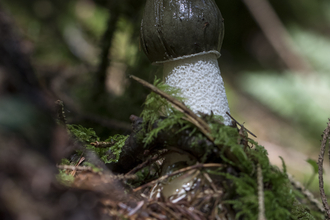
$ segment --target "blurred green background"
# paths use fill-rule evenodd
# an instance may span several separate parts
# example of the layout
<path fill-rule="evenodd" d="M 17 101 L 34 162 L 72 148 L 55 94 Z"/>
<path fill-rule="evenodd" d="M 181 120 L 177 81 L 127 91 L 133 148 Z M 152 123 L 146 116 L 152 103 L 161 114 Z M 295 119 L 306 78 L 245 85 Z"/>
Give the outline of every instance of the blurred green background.
<path fill-rule="evenodd" d="M 306 162 L 307 158 L 317 159 L 321 135 L 330 115 L 330 102 L 328 97 L 330 93 L 330 0 L 293 0 L 289 1 L 283 0 L 262 1 L 258 0 L 216 0 L 225 20 L 225 36 L 219 63 L 224 80 L 232 115 L 240 122 L 245 122 L 245 126 L 258 136 L 257 141 L 265 146 L 269 153 L 272 162 L 280 166 L 279 154 L 285 159 L 291 172 L 302 181 L 306 183 L 313 170 Z M 130 126 L 129 115 L 139 115 L 145 98 L 149 91 L 127 78 L 131 74 L 152 82 L 156 74 L 160 78 L 162 70 L 151 65 L 139 47 L 139 31 L 145 0 L 73 0 L 69 1 L 47 0 L 2 0 L 1 5 L 12 18 L 17 26 L 17 32 L 23 37 L 23 48 L 30 56 L 40 82 L 43 87 L 54 100 L 60 99 L 64 101 L 69 122 L 81 124 L 88 127 L 93 127 L 100 136 L 104 138 L 115 133 L 129 133 Z"/>

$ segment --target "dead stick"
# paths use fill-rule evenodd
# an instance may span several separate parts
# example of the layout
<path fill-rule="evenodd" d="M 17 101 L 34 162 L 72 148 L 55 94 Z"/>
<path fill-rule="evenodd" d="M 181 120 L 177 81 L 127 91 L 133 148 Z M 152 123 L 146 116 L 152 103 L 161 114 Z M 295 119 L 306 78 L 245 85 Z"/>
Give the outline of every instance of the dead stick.
<path fill-rule="evenodd" d="M 224 166 L 222 164 L 210 163 L 208 164 L 198 164 L 178 170 L 170 174 L 163 176 L 158 179 L 145 184 L 133 190 L 133 192 L 136 192 L 148 186 L 153 185 L 166 179 L 172 176 L 174 176 L 180 173 L 189 171 L 194 169 L 201 168 L 216 167 L 220 167 Z"/>
<path fill-rule="evenodd" d="M 235 119 L 227 112 L 226 113 L 227 115 L 239 125 L 241 125 L 239 126 L 245 129 L 243 130 L 245 130 L 249 133 L 256 138 L 258 137 L 252 133 L 252 132 L 247 129 Z"/>
<path fill-rule="evenodd" d="M 320 152 L 318 160 L 318 164 L 319 182 L 319 188 L 323 205 L 325 209 L 327 219 L 330 219 L 330 210 L 325 193 L 324 189 L 323 170 L 323 163 L 326 145 L 328 140 L 330 136 L 330 118 L 326 128 L 323 133 L 323 138 L 322 140 Z"/>

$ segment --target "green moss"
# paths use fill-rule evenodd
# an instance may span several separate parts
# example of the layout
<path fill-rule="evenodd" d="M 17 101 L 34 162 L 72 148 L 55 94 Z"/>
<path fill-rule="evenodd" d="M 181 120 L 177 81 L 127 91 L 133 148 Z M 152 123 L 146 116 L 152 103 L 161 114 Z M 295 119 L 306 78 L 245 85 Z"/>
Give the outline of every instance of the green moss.
<path fill-rule="evenodd" d="M 57 181 L 62 184 L 66 186 L 71 186 L 74 180 L 74 177 L 71 175 L 64 172 L 66 171 L 62 170 L 59 170 L 59 172 L 56 176 Z"/>
<path fill-rule="evenodd" d="M 62 159 L 61 160 L 60 165 L 70 165 L 70 161 L 68 159 L 64 158 Z"/>
<path fill-rule="evenodd" d="M 112 146 L 107 149 L 107 148 L 102 149 L 98 149 L 99 151 L 98 153 L 101 159 L 106 163 L 114 163 L 118 162 L 121 152 L 126 140 L 129 136 L 127 135 L 118 135 L 118 134 L 108 138 L 105 142 L 110 142 L 114 143 L 113 146 Z M 108 151 L 110 151 L 114 156 L 115 154 L 115 158 L 108 159 L 110 158 L 104 153 Z"/>
<path fill-rule="evenodd" d="M 315 220 L 315 219 L 312 215 L 309 209 L 305 207 L 306 206 L 300 204 L 296 202 L 294 205 L 294 208 L 292 210 L 292 215 L 295 217 L 292 219 L 307 220 Z"/>
<path fill-rule="evenodd" d="M 56 180 L 60 183 L 66 186 L 71 186 L 72 182 L 73 184 L 74 178 L 72 175 L 66 173 L 65 170 L 59 169 L 59 173 L 56 176 Z M 62 165 L 71 165 L 70 161 L 68 159 L 64 158 L 63 158 L 59 164 Z"/>
<path fill-rule="evenodd" d="M 71 124 L 67 124 L 67 127 L 70 133 L 80 141 L 83 143 L 88 144 L 92 143 L 90 142 L 100 141 L 99 137 L 96 135 L 95 131 L 91 128 L 84 128 L 83 126 L 79 125 Z"/>
<path fill-rule="evenodd" d="M 100 139 L 92 128 L 84 128 L 83 126 L 79 125 L 67 125 L 69 132 L 85 145 L 86 149 L 94 151 L 105 164 L 110 163 L 117 163 L 120 156 L 121 150 L 124 145 L 126 140 L 128 137 L 128 135 L 116 135 L 112 136 L 105 140 L 105 142 L 113 143 L 108 147 L 96 147 L 90 144 L 93 142 L 100 141 Z"/>

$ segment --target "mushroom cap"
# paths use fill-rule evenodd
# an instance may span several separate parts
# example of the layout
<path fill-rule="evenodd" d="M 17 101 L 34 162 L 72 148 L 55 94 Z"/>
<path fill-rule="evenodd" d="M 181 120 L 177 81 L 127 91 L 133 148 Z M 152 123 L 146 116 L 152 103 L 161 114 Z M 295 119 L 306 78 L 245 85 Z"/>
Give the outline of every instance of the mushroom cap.
<path fill-rule="evenodd" d="M 219 57 L 224 34 L 224 25 L 222 16 L 220 11 L 214 0 L 147 0 L 143 17 L 141 24 L 140 39 L 143 50 L 151 62 L 156 63 L 161 63 L 186 57 L 196 54 L 205 53 L 214 53 Z"/>

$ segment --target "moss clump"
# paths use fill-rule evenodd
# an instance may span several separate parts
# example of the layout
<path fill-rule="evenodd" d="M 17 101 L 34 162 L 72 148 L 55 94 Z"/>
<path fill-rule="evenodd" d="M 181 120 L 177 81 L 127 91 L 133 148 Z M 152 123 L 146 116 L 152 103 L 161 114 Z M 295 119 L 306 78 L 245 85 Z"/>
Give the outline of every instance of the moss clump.
<path fill-rule="evenodd" d="M 122 148 L 125 144 L 125 142 L 129 136 L 127 135 L 121 135 L 117 134 L 113 136 L 112 136 L 105 140 L 105 142 L 108 142 L 113 143 L 113 147 L 112 145 L 111 147 L 102 149 L 93 147 L 92 150 L 96 151 L 97 153 L 100 157 L 105 163 L 105 164 L 110 163 L 114 163 L 118 162 L 122 149 Z M 116 157 L 114 158 L 109 158 L 109 156 L 105 154 L 108 152 L 110 152 Z"/>
<path fill-rule="evenodd" d="M 79 125 L 67 125 L 69 132 L 81 142 L 85 145 L 86 149 L 94 151 L 98 156 L 105 164 L 109 163 L 113 163 L 117 162 L 120 156 L 122 147 L 124 146 L 125 142 L 128 137 L 128 135 L 122 135 L 116 134 L 118 135 L 111 136 L 104 141 L 110 143 L 108 147 L 96 147 L 91 144 L 93 142 L 100 142 L 100 138 L 96 135 L 95 131 L 91 128 L 84 128 L 83 126 Z"/>
<path fill-rule="evenodd" d="M 91 142 L 100 141 L 100 138 L 96 135 L 95 131 L 91 128 L 86 128 L 80 125 L 71 124 L 67 124 L 67 127 L 69 131 L 76 139 L 85 144 L 89 145 Z"/>
<path fill-rule="evenodd" d="M 74 176 L 71 175 L 67 173 L 63 170 L 60 169 L 58 174 L 56 176 L 57 181 L 62 184 L 66 186 L 71 186 L 74 181 Z"/>

